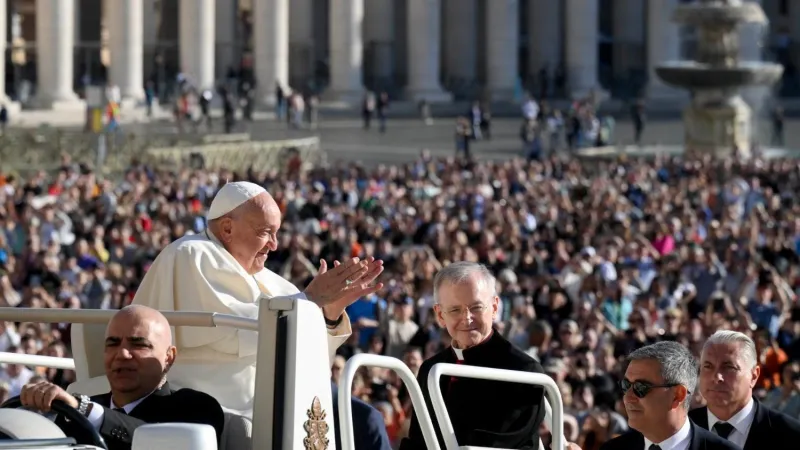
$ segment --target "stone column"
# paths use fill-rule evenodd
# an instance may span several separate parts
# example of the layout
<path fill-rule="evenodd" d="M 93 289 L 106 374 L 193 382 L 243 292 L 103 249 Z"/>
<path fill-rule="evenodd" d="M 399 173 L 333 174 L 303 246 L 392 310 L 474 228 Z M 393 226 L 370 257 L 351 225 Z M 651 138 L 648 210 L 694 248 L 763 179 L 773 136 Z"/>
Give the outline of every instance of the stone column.
<path fill-rule="evenodd" d="M 254 0 L 253 14 L 254 26 L 255 67 L 256 83 L 259 97 L 272 106 L 275 102 L 275 91 L 278 84 L 284 88 L 288 87 L 289 65 L 289 0 Z"/>
<path fill-rule="evenodd" d="M 108 19 L 110 36 L 110 81 L 119 87 L 122 98 L 138 101 L 144 98 L 143 77 L 143 9 L 142 0 L 116 0 L 109 3 Z"/>
<path fill-rule="evenodd" d="M 348 103 L 359 103 L 363 97 L 364 93 L 362 76 L 363 54 L 363 44 L 362 29 L 364 18 L 364 0 L 330 0 L 330 87 L 326 97 L 332 100 Z"/>
<path fill-rule="evenodd" d="M 37 95 L 35 102 L 39 107 L 57 109 L 73 109 L 82 105 L 73 89 L 74 66 L 73 62 L 74 40 L 74 19 L 75 15 L 74 0 L 36 0 L 36 33 L 38 78 Z"/>
<path fill-rule="evenodd" d="M 679 4 L 679 0 L 661 0 L 649 2 L 647 6 L 647 57 L 648 77 L 647 98 L 674 99 L 678 96 L 684 96 L 683 91 L 664 84 L 656 74 L 655 67 L 667 61 L 676 61 L 680 59 L 680 53 L 681 39 L 679 26 L 670 20 L 675 7 Z"/>
<path fill-rule="evenodd" d="M 519 0 L 493 0 L 487 8 L 487 61 L 487 86 L 492 100 L 513 100 L 516 87 L 519 80 L 518 59 L 519 37 L 519 26 L 518 22 L 519 10 Z"/>
<path fill-rule="evenodd" d="M 451 102 L 453 97 L 442 89 L 439 79 L 440 74 L 441 30 L 441 5 L 440 0 L 407 0 L 408 14 L 408 33 L 409 41 L 408 62 L 409 74 L 406 95 L 410 100 L 419 101 L 424 99 L 430 102 Z"/>
<path fill-rule="evenodd" d="M 566 61 L 567 89 L 573 98 L 584 97 L 590 94 L 593 90 L 597 92 L 600 88 L 598 80 L 598 56 L 599 28 L 598 18 L 599 10 L 598 0 L 566 0 Z"/>
<path fill-rule="evenodd" d="M 562 63 L 563 39 L 562 3 L 557 1 L 545 1 L 529 0 L 528 7 L 528 51 L 529 57 L 528 72 L 538 79 L 541 68 L 546 68 L 548 76 L 548 90 L 552 93 L 554 76 L 557 68 Z"/>
<path fill-rule="evenodd" d="M 179 7 L 179 37 L 181 70 L 191 84 L 200 90 L 214 88 L 215 78 L 215 0 L 180 0 Z"/>
<path fill-rule="evenodd" d="M 478 36 L 477 15 L 477 0 L 442 0 L 444 4 L 445 26 L 444 34 L 445 71 L 447 78 L 469 82 L 475 81 L 477 73 L 477 40 Z"/>

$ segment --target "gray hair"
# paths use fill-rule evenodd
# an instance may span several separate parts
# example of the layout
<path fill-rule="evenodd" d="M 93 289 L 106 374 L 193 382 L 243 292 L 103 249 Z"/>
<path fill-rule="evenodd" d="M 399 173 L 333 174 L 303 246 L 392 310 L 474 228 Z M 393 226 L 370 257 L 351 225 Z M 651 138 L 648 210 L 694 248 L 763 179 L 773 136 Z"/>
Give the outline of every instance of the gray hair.
<path fill-rule="evenodd" d="M 434 279 L 434 299 L 435 303 L 439 303 L 439 297 L 438 292 L 441 286 L 446 283 L 456 285 L 465 283 L 470 281 L 477 276 L 477 281 L 481 286 L 489 289 L 496 296 L 496 279 L 486 266 L 481 264 L 470 262 L 461 262 L 455 262 L 448 265 L 441 269 L 436 275 Z"/>
<path fill-rule="evenodd" d="M 739 357 L 750 370 L 754 369 L 758 363 L 758 359 L 755 342 L 750 337 L 740 332 L 728 330 L 719 330 L 708 338 L 703 347 L 703 355 L 710 345 L 730 344 L 739 344 L 741 352 L 737 352 Z"/>
<path fill-rule="evenodd" d="M 662 376 L 665 384 L 683 385 L 688 391 L 682 405 L 687 411 L 690 407 L 693 393 L 696 389 L 698 377 L 698 363 L 687 348 L 676 342 L 670 341 L 663 341 L 637 349 L 628 356 L 627 361 L 648 360 L 655 360 L 660 363 Z"/>

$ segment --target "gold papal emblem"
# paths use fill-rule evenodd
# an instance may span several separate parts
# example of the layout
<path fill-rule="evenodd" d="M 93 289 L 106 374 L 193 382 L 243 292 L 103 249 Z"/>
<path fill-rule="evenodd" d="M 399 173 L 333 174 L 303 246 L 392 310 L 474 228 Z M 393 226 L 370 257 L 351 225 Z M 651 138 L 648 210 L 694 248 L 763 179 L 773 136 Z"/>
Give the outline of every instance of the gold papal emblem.
<path fill-rule="evenodd" d="M 326 412 L 322 409 L 320 399 L 315 396 L 313 400 L 311 408 L 307 412 L 308 420 L 303 424 L 307 435 L 303 442 L 306 450 L 327 450 L 329 442 L 327 435 L 329 427 L 325 420 L 326 416 Z"/>

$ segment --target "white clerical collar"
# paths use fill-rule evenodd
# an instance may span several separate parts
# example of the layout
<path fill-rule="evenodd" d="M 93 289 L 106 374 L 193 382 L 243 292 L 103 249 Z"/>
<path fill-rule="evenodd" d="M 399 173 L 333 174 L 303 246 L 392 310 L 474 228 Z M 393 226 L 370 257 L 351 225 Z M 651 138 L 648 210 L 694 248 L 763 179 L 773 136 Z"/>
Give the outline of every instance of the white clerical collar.
<path fill-rule="evenodd" d="M 707 407 L 708 421 L 708 429 L 713 430 L 714 425 L 719 422 L 724 422 L 729 424 L 734 427 L 735 431 L 742 434 L 743 436 L 747 436 L 755 415 L 755 407 L 754 400 L 750 398 L 749 402 L 738 412 L 732 416 L 729 420 L 723 421 L 712 413 L 710 408 Z"/>
<path fill-rule="evenodd" d="M 131 411 L 143 401 L 151 395 L 154 391 L 149 394 L 135 401 L 129 403 L 122 407 L 126 414 L 130 414 Z M 116 406 L 114 402 L 112 397 L 110 401 L 110 409 L 118 409 L 121 407 Z"/>
<path fill-rule="evenodd" d="M 652 444 L 656 444 L 663 450 L 683 450 L 688 448 L 690 439 L 691 429 L 690 421 L 687 416 L 682 427 L 677 432 L 667 439 L 659 443 L 654 443 L 645 437 L 644 440 L 645 441 L 644 450 L 648 450 Z"/>
<path fill-rule="evenodd" d="M 454 341 L 451 342 L 451 346 L 456 356 L 458 361 L 465 361 L 464 354 L 465 349 L 461 349 L 455 348 Z M 494 329 L 492 329 L 489 334 L 489 335 L 484 338 L 481 342 L 473 346 L 469 347 L 469 349 L 473 349 L 478 347 L 488 342 L 494 335 Z"/>

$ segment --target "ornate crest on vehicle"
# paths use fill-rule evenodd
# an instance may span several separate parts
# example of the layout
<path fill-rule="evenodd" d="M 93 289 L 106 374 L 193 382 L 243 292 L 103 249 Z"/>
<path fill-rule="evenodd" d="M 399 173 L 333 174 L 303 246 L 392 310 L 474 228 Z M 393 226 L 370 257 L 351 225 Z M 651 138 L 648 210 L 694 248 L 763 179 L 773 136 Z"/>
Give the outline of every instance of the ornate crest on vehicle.
<path fill-rule="evenodd" d="M 326 412 L 322 409 L 320 399 L 315 396 L 313 400 L 311 408 L 307 412 L 308 419 L 304 424 L 304 428 L 307 434 L 303 441 L 306 450 L 327 450 L 329 442 L 327 435 L 329 427 L 325 420 L 326 416 Z"/>

